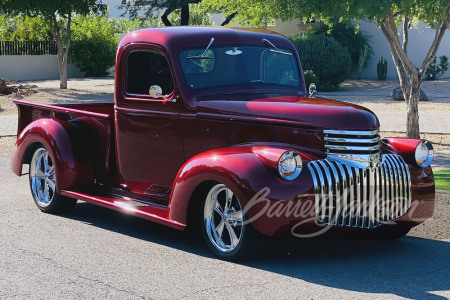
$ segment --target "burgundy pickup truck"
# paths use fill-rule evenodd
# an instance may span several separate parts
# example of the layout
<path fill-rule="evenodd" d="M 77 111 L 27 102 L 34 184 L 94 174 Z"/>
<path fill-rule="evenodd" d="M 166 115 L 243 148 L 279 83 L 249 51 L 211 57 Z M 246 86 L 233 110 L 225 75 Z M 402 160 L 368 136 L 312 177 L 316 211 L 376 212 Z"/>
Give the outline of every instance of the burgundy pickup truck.
<path fill-rule="evenodd" d="M 307 237 L 333 233 L 396 238 L 403 236 L 413 227 L 431 217 L 434 209 L 435 187 L 430 163 L 433 157 L 433 147 L 427 140 L 398 138 L 380 139 L 378 118 L 368 109 L 353 104 L 317 98 L 307 94 L 300 62 L 295 48 L 289 40 L 279 35 L 266 32 L 225 28 L 206 28 L 181 27 L 139 30 L 128 34 L 119 45 L 115 68 L 115 104 L 43 105 L 15 100 L 19 111 L 18 136 L 12 161 L 12 171 L 22 176 L 24 164 L 29 165 L 29 180 L 32 196 L 39 209 L 49 213 L 61 213 L 73 208 L 78 199 L 137 216 L 181 230 L 190 227 L 199 229 L 212 252 L 224 259 L 234 259 L 255 251 L 252 241 L 256 235 Z"/>

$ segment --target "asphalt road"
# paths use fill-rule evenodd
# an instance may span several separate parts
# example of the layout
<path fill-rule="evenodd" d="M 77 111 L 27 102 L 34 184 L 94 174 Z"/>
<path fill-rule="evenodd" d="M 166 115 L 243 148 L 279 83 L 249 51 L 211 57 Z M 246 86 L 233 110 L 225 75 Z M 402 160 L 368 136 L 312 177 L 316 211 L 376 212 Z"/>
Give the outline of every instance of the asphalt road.
<path fill-rule="evenodd" d="M 218 260 L 212 257 L 201 241 L 186 234 L 150 222 L 85 203 L 79 202 L 72 212 L 64 216 L 57 216 L 41 213 L 34 205 L 29 190 L 26 176 L 19 178 L 12 174 L 9 168 L 9 157 L 0 155 L 0 299 L 74 299 L 104 299 L 184 299 L 245 299 L 249 298 L 268 299 L 384 299 L 412 298 L 417 299 L 444 299 L 450 297 L 450 242 L 407 237 L 395 242 L 365 241 L 326 241 L 292 242 L 273 241 L 266 244 L 267 250 L 261 255 L 243 263 L 231 263 Z"/>

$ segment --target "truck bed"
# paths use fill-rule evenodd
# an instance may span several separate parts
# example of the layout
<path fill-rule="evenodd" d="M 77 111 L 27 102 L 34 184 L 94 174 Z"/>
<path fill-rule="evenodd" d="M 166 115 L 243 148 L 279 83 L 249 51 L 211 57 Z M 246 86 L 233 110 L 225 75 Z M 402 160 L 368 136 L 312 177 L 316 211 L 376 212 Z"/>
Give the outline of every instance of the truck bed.
<path fill-rule="evenodd" d="M 84 116 L 92 117 L 96 119 L 100 119 L 112 121 L 114 113 L 114 103 L 100 103 L 78 104 L 61 104 L 53 105 L 41 104 L 15 99 L 14 102 L 17 105 L 19 118 L 17 135 L 30 123 L 37 119 L 44 118 L 60 119 L 66 121 L 67 121 Z M 111 122 L 107 122 L 111 127 Z"/>

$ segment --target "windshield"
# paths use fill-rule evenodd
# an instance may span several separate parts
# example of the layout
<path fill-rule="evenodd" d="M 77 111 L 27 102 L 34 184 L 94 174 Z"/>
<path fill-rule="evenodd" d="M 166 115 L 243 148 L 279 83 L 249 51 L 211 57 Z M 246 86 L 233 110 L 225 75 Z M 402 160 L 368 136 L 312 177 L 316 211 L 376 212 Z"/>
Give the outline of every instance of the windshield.
<path fill-rule="evenodd" d="M 179 55 L 181 67 L 188 85 L 193 90 L 232 86 L 261 86 L 274 87 L 274 86 L 295 88 L 300 86 L 300 80 L 298 66 L 293 52 L 288 49 L 279 49 L 283 51 L 271 51 L 270 48 L 262 46 L 244 46 L 240 45 L 222 46 L 212 46 L 205 52 L 206 44 L 205 47 L 193 48 L 182 50 Z"/>

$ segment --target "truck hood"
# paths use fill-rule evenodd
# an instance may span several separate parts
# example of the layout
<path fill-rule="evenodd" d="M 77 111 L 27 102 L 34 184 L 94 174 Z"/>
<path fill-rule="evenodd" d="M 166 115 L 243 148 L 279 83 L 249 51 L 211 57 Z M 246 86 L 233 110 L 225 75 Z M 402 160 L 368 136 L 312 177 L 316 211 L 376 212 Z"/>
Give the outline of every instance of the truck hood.
<path fill-rule="evenodd" d="M 371 130 L 379 128 L 379 122 L 374 113 L 363 107 L 348 103 L 326 99 L 318 98 L 312 98 L 300 96 L 275 95 L 237 94 L 206 95 L 198 98 L 198 113 L 199 117 L 259 122 L 309 127 L 348 130 Z"/>

